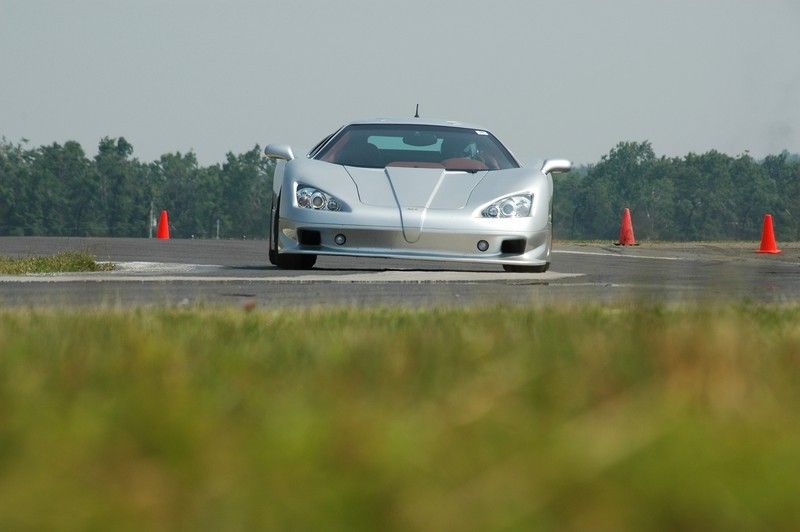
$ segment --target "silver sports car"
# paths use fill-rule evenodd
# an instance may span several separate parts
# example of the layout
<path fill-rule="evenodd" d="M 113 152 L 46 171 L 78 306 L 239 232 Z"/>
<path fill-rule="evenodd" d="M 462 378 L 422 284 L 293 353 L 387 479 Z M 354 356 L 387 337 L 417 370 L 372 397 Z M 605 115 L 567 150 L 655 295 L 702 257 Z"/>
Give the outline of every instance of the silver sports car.
<path fill-rule="evenodd" d="M 524 168 L 493 134 L 484 128 L 451 121 L 432 121 L 415 119 L 382 119 L 350 123 L 324 138 L 305 157 L 295 158 L 290 146 L 270 144 L 264 149 L 267 156 L 277 160 L 270 220 L 269 261 L 281 268 L 304 269 L 312 268 L 319 254 L 501 264 L 508 271 L 544 272 L 549 268 L 552 234 L 552 173 L 568 171 L 572 164 L 565 160 L 548 160 L 539 168 Z"/>

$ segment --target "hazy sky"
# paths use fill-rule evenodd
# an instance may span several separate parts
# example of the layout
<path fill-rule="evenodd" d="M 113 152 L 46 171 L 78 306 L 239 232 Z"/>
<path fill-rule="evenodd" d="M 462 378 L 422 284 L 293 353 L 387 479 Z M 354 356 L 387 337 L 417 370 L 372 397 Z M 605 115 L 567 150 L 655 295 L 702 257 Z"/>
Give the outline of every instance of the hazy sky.
<path fill-rule="evenodd" d="M 285 142 L 300 150 L 351 119 L 381 116 L 410 116 L 417 101 L 424 116 L 476 122 L 494 131 L 520 158 L 567 157 L 579 162 L 595 161 L 620 140 L 650 140 L 658 154 L 676 155 L 715 148 L 735 155 L 749 149 L 756 157 L 786 148 L 800 153 L 800 0 L 779 0 L 447 1 L 294 1 L 0 0 L 0 134 L 13 141 L 25 137 L 35 145 L 77 139 L 92 155 L 101 136 L 124 136 L 134 145 L 137 156 L 148 161 L 166 152 L 194 150 L 203 163 L 221 161 L 227 151 L 242 152 L 257 143 Z"/>

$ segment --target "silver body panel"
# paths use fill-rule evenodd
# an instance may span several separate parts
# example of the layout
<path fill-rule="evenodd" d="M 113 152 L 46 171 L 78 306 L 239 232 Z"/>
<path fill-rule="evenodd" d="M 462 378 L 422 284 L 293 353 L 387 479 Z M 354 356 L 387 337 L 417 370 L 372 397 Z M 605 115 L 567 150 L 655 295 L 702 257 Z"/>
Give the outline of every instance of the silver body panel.
<path fill-rule="evenodd" d="M 307 158 L 297 158 L 290 160 L 278 160 L 274 182 L 275 199 L 279 201 L 279 212 L 274 203 L 271 215 L 271 248 L 281 253 L 383 257 L 429 260 L 541 266 L 550 261 L 552 225 L 551 219 L 553 184 L 551 176 L 538 168 L 519 168 L 491 171 L 470 172 L 425 168 L 389 167 L 379 169 L 344 166 Z M 487 206 L 504 197 L 524 193 L 533 194 L 531 216 L 518 218 L 485 218 L 480 215 Z M 337 198 L 341 204 L 341 211 L 314 210 L 298 206 L 295 193 L 299 184 L 313 186 Z M 466 127 L 461 123 L 416 120 L 388 120 L 357 123 L 409 123 Z M 297 230 L 319 231 L 320 245 L 300 244 Z M 511 253 L 500 251 L 504 241 L 524 239 L 524 249 L 516 249 Z M 345 235 L 346 243 L 338 246 L 334 240 L 335 235 Z M 477 245 L 480 240 L 488 241 L 488 249 L 480 251 Z"/>

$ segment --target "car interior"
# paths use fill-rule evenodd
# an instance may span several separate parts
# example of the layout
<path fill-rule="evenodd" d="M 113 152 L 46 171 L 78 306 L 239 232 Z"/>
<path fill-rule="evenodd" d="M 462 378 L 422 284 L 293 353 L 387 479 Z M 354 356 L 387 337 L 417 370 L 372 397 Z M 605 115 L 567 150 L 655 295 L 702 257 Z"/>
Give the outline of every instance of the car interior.
<path fill-rule="evenodd" d="M 500 166 L 496 157 L 498 150 L 491 142 L 486 141 L 482 142 L 483 138 L 473 139 L 458 136 L 442 138 L 430 133 L 415 132 L 402 137 L 402 143 L 397 137 L 395 144 L 401 144 L 401 148 L 379 147 L 374 135 L 369 132 L 348 131 L 325 153 L 321 160 L 341 165 L 376 168 L 393 167 L 441 168 L 457 171 L 499 170 Z"/>

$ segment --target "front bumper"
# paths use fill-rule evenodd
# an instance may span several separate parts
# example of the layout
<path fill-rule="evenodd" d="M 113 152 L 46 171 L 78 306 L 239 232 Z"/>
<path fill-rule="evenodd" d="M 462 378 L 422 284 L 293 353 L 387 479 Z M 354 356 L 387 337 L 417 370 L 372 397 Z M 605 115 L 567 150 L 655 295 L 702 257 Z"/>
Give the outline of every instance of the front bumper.
<path fill-rule="evenodd" d="M 475 227 L 456 232 L 448 229 L 425 228 L 416 242 L 410 243 L 404 237 L 402 228 L 318 223 L 280 218 L 278 234 L 278 250 L 282 253 L 301 253 L 327 255 L 359 256 L 427 260 L 540 266 L 550 262 L 551 232 L 549 224 L 540 230 L 510 230 L 490 231 Z M 488 247 L 485 252 L 478 249 L 478 241 L 488 242 Z M 340 245 L 335 242 L 336 235 L 344 235 L 346 242 Z M 512 245 L 506 244 L 506 248 L 515 248 L 512 253 L 503 247 L 506 241 L 514 241 Z M 304 238 L 312 234 L 312 239 Z"/>

